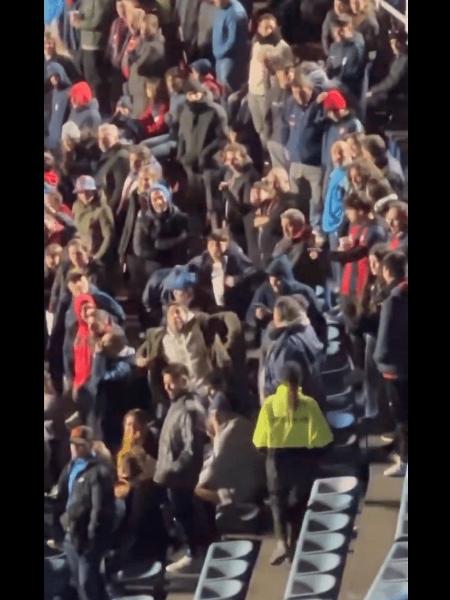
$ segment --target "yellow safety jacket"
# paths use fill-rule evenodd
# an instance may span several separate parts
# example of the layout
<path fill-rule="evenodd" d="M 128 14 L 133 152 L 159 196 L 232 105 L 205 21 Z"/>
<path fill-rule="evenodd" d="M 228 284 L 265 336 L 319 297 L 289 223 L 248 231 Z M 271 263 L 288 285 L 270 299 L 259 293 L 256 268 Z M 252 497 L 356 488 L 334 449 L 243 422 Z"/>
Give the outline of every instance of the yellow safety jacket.
<path fill-rule="evenodd" d="M 327 446 L 333 439 L 333 435 L 327 422 L 316 401 L 312 398 L 304 395 L 300 387 L 298 391 L 299 407 L 293 412 L 289 410 L 288 397 L 288 385 L 280 384 L 277 388 L 275 393 L 267 398 L 261 408 L 253 437 L 253 443 L 258 448 L 321 448 Z"/>

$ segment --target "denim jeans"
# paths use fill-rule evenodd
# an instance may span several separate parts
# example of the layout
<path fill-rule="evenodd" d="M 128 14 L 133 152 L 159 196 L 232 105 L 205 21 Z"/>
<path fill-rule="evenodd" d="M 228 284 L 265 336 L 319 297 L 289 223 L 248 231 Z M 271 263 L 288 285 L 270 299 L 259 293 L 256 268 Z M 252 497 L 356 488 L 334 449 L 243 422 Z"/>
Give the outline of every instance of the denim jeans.
<path fill-rule="evenodd" d="M 182 529 L 187 541 L 188 549 L 188 554 L 191 556 L 195 556 L 197 548 L 197 544 L 198 536 L 196 531 L 195 514 L 195 509 L 193 499 L 193 490 L 189 489 L 185 489 L 169 488 L 167 493 L 175 519 Z"/>
<path fill-rule="evenodd" d="M 80 600 L 107 600 L 103 578 L 100 573 L 100 565 L 105 549 L 104 544 L 97 544 L 85 552 L 79 553 L 67 535 L 64 541 L 64 549 L 68 562 L 71 574 L 72 583 L 77 590 Z"/>

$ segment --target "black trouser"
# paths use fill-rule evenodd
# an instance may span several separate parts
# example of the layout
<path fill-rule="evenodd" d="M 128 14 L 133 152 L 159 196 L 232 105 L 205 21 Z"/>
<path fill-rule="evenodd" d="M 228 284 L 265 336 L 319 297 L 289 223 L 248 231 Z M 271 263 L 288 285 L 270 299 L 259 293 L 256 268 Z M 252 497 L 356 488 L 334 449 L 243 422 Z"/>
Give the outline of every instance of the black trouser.
<path fill-rule="evenodd" d="M 396 424 L 396 441 L 401 461 L 407 463 L 408 461 L 408 380 L 400 380 L 402 379 L 390 380 L 385 380 L 386 391 L 391 410 Z"/>
<path fill-rule="evenodd" d="M 101 114 L 111 114 L 111 109 L 109 97 L 108 72 L 108 65 L 105 59 L 103 51 L 99 50 L 87 50 L 81 49 L 81 61 L 82 71 L 85 79 L 92 89 L 94 95 L 99 103 Z"/>
<path fill-rule="evenodd" d="M 172 509 L 174 517 L 177 522 L 182 528 L 188 547 L 188 554 L 193 557 L 196 555 L 198 543 L 197 542 L 198 538 L 196 528 L 195 510 L 194 501 L 194 493 L 192 489 L 178 488 L 168 488 L 167 493 Z"/>
<path fill-rule="evenodd" d="M 70 567 L 72 583 L 78 592 L 79 600 L 105 600 L 107 599 L 103 578 L 100 573 L 100 564 L 104 553 L 107 548 L 106 544 L 94 544 L 90 549 L 80 553 L 74 546 L 70 539 L 67 535 L 64 541 L 64 550 Z"/>
<path fill-rule="evenodd" d="M 295 539 L 301 526 L 302 519 L 307 506 L 312 484 L 315 478 L 317 459 L 315 452 L 301 448 L 290 448 L 288 449 L 276 449 L 268 450 L 266 461 L 267 486 L 269 492 L 275 535 L 277 539 L 287 541 L 287 526 L 291 524 L 291 540 Z"/>

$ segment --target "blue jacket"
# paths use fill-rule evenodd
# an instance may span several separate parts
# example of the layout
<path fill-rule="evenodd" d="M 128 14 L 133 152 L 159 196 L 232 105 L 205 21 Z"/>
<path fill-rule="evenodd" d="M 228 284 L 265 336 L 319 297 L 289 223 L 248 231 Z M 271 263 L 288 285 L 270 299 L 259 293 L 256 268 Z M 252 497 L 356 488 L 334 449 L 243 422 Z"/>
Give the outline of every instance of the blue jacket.
<path fill-rule="evenodd" d="M 245 10 L 241 3 L 236 0 L 231 0 L 229 5 L 226 8 L 218 9 L 215 15 L 213 26 L 212 44 L 214 57 L 218 60 L 225 58 L 238 58 L 244 61 L 247 57 L 248 45 L 248 18 Z"/>
<path fill-rule="evenodd" d="M 65 4 L 64 0 L 44 0 L 44 25 L 50 25 L 54 20 L 59 18 L 62 14 L 64 10 L 64 4 Z"/>
<path fill-rule="evenodd" d="M 337 167 L 332 170 L 329 178 L 327 186 L 323 213 L 322 216 L 322 230 L 327 234 L 336 232 L 342 223 L 344 218 L 344 199 L 348 186 L 347 173 L 345 168 L 341 167 Z"/>
<path fill-rule="evenodd" d="M 50 150 L 54 150 L 58 148 L 61 142 L 61 133 L 62 127 L 67 117 L 69 110 L 69 90 L 71 82 L 63 66 L 56 62 L 50 62 L 46 68 L 46 72 L 48 80 L 53 76 L 58 75 L 60 82 L 57 88 L 52 88 L 51 97 L 51 112 L 48 124 L 47 135 L 45 141 L 46 147 Z"/>
<path fill-rule="evenodd" d="M 283 328 L 269 330 L 264 345 L 271 339 L 272 343 L 265 355 L 264 366 L 264 396 L 266 397 L 274 393 L 282 380 L 283 369 L 286 363 L 290 361 L 298 363 L 303 371 L 304 380 L 302 388 L 305 394 L 314 398 L 319 404 L 323 403 L 324 395 L 320 373 L 320 362 L 322 355 L 323 345 L 318 339 L 311 325 L 305 326 L 296 321 Z"/>
<path fill-rule="evenodd" d="M 271 262 L 267 269 L 267 275 L 276 277 L 282 279 L 282 289 L 280 294 L 276 294 L 269 282 L 264 282 L 259 286 L 254 295 L 246 315 L 246 322 L 251 325 L 256 326 L 255 312 L 256 308 L 262 305 L 272 311 L 279 296 L 301 295 L 308 302 L 308 308 L 307 313 L 313 327 L 319 339 L 322 343 L 326 343 L 327 339 L 327 327 L 326 322 L 314 291 L 311 287 L 300 282 L 295 279 L 289 259 L 284 254 Z"/>
<path fill-rule="evenodd" d="M 286 145 L 291 163 L 300 163 L 311 166 L 321 166 L 322 139 L 325 125 L 321 106 L 316 102 L 316 98 L 314 95 L 307 106 L 299 105 L 293 97 L 287 100 L 283 116 L 284 127 L 282 143 Z"/>

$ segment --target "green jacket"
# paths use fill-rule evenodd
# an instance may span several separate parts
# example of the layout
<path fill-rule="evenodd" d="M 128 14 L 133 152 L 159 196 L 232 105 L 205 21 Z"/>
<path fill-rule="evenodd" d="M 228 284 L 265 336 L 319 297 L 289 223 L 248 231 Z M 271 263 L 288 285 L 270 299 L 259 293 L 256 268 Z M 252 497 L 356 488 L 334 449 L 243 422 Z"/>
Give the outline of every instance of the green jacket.
<path fill-rule="evenodd" d="M 110 31 L 110 26 L 114 18 L 114 11 L 115 5 L 113 0 L 82 0 L 79 11 L 81 19 L 80 23 L 81 43 L 81 48 L 89 50 L 105 49 Z"/>
<path fill-rule="evenodd" d="M 196 313 L 194 318 L 188 324 L 189 328 L 197 328 L 201 334 L 208 350 L 213 367 L 232 376 L 242 361 L 241 351 L 244 346 L 242 338 L 242 326 L 236 314 L 227 311 L 210 315 L 200 312 Z M 152 395 L 152 402 L 154 406 L 160 402 L 165 402 L 162 388 L 161 373 L 167 363 L 163 348 L 163 339 L 166 333 L 166 326 L 147 329 L 145 341 L 138 350 L 136 356 L 147 358 L 150 362 L 149 370 L 150 380 L 150 387 Z"/>
<path fill-rule="evenodd" d="M 102 260 L 111 249 L 114 241 L 114 219 L 112 211 L 103 197 L 93 200 L 87 207 L 77 199 L 73 205 L 73 214 L 78 233 L 83 241 L 92 252 L 94 260 Z"/>

